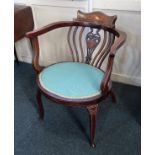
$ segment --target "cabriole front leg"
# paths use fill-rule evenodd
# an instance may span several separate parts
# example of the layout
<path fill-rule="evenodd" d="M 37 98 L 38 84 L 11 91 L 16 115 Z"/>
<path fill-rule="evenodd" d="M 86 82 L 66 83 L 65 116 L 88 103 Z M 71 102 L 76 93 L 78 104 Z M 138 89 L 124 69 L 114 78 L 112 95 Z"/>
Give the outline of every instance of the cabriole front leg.
<path fill-rule="evenodd" d="M 88 106 L 87 107 L 89 113 L 90 121 L 90 143 L 93 148 L 95 147 L 95 145 L 94 141 L 95 137 L 96 123 L 96 118 L 97 114 L 98 104 L 94 105 Z"/>

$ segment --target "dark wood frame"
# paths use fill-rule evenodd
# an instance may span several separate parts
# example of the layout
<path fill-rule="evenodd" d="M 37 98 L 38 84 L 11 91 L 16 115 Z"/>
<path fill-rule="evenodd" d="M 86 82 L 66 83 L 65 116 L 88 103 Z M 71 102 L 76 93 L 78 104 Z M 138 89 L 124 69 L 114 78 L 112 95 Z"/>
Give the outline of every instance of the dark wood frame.
<path fill-rule="evenodd" d="M 39 36 L 48 32 L 55 29 L 64 27 L 77 26 L 87 27 L 94 28 L 102 29 L 114 34 L 115 36 L 115 40 L 109 51 L 109 56 L 108 61 L 107 68 L 105 72 L 105 76 L 103 80 L 102 79 L 101 88 L 102 94 L 97 96 L 86 99 L 70 99 L 61 97 L 51 93 L 44 89 L 41 85 L 37 76 L 37 83 L 39 88 L 37 94 L 37 98 L 39 110 L 40 117 L 42 120 L 44 116 L 44 112 L 43 105 L 41 99 L 42 94 L 48 98 L 56 102 L 57 103 L 69 106 L 81 106 L 85 107 L 88 111 L 90 118 L 90 143 L 92 147 L 95 147 L 94 138 L 95 138 L 96 118 L 98 106 L 98 103 L 105 98 L 110 95 L 112 98 L 113 102 L 116 102 L 116 98 L 111 88 L 112 87 L 112 83 L 110 79 L 114 59 L 116 52 L 121 46 L 125 41 L 126 37 L 125 33 L 115 28 L 115 22 L 117 18 L 117 16 L 109 16 L 101 12 L 84 13 L 80 11 L 78 11 L 78 15 L 76 19 L 73 20 L 75 21 L 63 21 L 50 24 L 39 29 L 27 33 L 26 36 L 31 40 L 34 51 L 33 65 L 38 75 L 41 71 L 42 71 L 43 67 L 39 65 L 39 49 L 38 36 Z"/>

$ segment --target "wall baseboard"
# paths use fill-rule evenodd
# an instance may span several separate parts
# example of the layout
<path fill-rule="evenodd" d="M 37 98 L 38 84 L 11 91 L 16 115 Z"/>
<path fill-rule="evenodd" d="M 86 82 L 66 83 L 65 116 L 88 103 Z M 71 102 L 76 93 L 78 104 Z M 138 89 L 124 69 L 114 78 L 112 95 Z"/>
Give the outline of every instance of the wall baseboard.
<path fill-rule="evenodd" d="M 32 64 L 32 58 L 31 57 L 23 56 L 20 55 L 18 58 L 19 61 L 24 62 L 31 64 Z"/>
<path fill-rule="evenodd" d="M 112 77 L 111 77 L 113 81 L 114 81 L 127 84 L 138 86 L 141 86 L 141 79 L 136 77 L 126 75 L 122 74 L 112 73 Z"/>
<path fill-rule="evenodd" d="M 139 78 L 126 75 L 122 74 L 112 73 L 112 78 L 111 76 L 112 80 L 113 81 L 123 83 L 137 86 L 141 86 L 141 79 Z M 21 56 L 19 57 L 19 61 L 29 63 L 31 64 L 32 62 L 32 58 L 31 57 Z"/>

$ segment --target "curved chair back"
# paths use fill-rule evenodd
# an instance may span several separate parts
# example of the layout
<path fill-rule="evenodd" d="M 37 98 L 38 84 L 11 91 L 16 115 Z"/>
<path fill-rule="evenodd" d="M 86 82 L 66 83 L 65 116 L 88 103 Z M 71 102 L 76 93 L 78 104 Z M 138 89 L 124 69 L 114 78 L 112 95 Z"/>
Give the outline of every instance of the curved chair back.
<path fill-rule="evenodd" d="M 84 13 L 80 11 L 78 11 L 77 16 L 77 18 L 72 21 L 62 21 L 53 23 L 43 27 L 37 30 L 27 33 L 27 37 L 31 39 L 33 47 L 35 53 L 33 61 L 34 67 L 38 73 L 39 72 L 43 69 L 42 68 L 39 64 L 39 49 L 38 36 L 39 36 L 55 29 L 68 27 L 68 34 L 66 39 L 68 43 L 72 58 L 72 60 L 76 62 L 80 62 L 89 64 L 98 68 L 101 68 L 101 66 L 106 57 L 109 53 L 110 52 L 112 57 L 114 57 L 115 53 L 116 50 L 124 43 L 126 36 L 123 32 L 120 31 L 115 29 L 115 22 L 117 18 L 117 16 L 109 16 L 101 12 Z"/>
<path fill-rule="evenodd" d="M 92 23 L 87 26 L 89 27 L 79 26 L 72 26 L 69 28 L 68 35 L 68 41 L 73 61 L 81 62 L 83 63 L 87 63 L 96 67 L 99 68 L 101 67 L 102 63 L 108 54 L 117 34 L 114 30 L 115 26 L 115 22 L 117 18 L 117 16 L 108 16 L 103 13 L 99 12 L 88 13 L 84 13 L 78 10 L 78 14 L 76 19 L 73 20 L 76 22 L 87 22 Z M 95 27 L 96 25 L 100 25 L 100 27 Z"/>

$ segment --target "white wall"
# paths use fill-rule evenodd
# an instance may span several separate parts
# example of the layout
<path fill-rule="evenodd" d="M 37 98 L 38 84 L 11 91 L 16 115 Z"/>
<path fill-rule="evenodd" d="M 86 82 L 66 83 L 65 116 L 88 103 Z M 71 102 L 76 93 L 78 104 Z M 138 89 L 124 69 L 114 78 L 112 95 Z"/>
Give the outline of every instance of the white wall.
<path fill-rule="evenodd" d="M 141 26 L 140 21 L 141 23 L 140 1 L 138 0 L 98 0 L 94 0 L 93 5 L 93 10 L 97 10 L 102 11 L 108 14 L 114 15 L 115 13 L 118 17 L 117 23 L 117 28 L 119 28 L 127 33 L 127 40 L 123 47 L 119 50 L 116 56 L 112 76 L 113 80 L 135 85 L 140 85 L 141 81 L 140 79 L 141 75 L 141 62 L 140 64 L 141 56 L 140 42 L 141 38 Z M 33 9 L 33 12 L 35 24 L 35 28 L 40 27 L 52 22 L 62 20 L 72 20 L 72 18 L 76 17 L 76 13 L 78 9 L 85 11 L 88 9 L 88 1 L 84 0 L 73 0 L 75 1 L 67 0 L 15 0 L 15 2 L 25 3 L 31 5 Z M 60 53 L 62 47 L 67 49 L 65 41 L 63 42 L 61 48 L 58 46 L 51 46 L 51 40 L 62 41 L 62 37 L 56 38 L 53 37 L 56 35 L 52 35 L 48 34 L 44 37 L 40 37 L 39 39 L 41 46 L 41 53 L 42 53 L 40 61 L 41 65 L 47 65 L 54 62 L 58 61 L 62 58 L 65 59 L 69 59 L 69 55 L 65 53 Z M 20 60 L 26 62 L 31 62 L 32 58 L 32 52 L 30 49 L 29 43 L 27 39 L 22 39 L 16 43 L 17 52 Z M 46 52 L 48 51 L 52 51 L 52 53 Z"/>
<path fill-rule="evenodd" d="M 122 82 L 135 85 L 140 85 L 141 83 L 141 20 L 140 1 L 138 0 L 117 0 L 117 4 L 115 0 L 96 0 L 98 1 L 94 1 L 94 10 L 102 11 L 110 15 L 112 15 L 116 14 L 118 17 L 116 24 L 118 29 L 122 30 L 127 33 L 127 39 L 125 43 L 122 47 L 118 52 L 115 58 L 115 62 L 114 65 L 112 78 L 113 80 Z"/>

